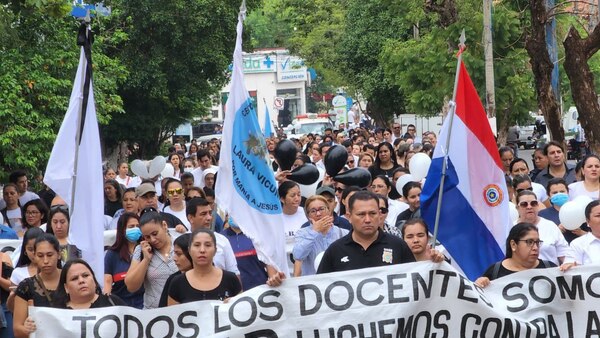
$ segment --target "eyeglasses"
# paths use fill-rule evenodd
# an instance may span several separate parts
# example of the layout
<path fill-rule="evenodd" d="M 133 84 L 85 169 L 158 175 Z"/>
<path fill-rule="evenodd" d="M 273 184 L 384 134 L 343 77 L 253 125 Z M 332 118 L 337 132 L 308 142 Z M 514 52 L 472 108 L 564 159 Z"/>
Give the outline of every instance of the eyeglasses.
<path fill-rule="evenodd" d="M 523 208 L 527 208 L 529 206 L 536 208 L 539 204 L 540 203 L 536 200 L 534 200 L 529 202 L 527 201 L 523 201 L 519 203 L 519 206 Z"/>
<path fill-rule="evenodd" d="M 389 208 L 381 207 L 379 209 L 382 214 L 387 214 L 389 210 L 387 209 Z"/>
<path fill-rule="evenodd" d="M 65 205 L 54 205 L 50 207 L 50 211 L 54 211 L 59 210 L 67 212 L 69 211 L 68 207 Z"/>
<path fill-rule="evenodd" d="M 516 189 L 516 192 L 519 193 L 523 191 L 533 191 L 533 188 L 531 187 L 527 188 Z"/>
<path fill-rule="evenodd" d="M 525 242 L 528 247 L 532 247 L 535 244 L 538 248 L 541 247 L 541 246 L 543 242 L 542 240 L 527 239 L 525 240 L 518 240 L 518 242 Z"/>
<path fill-rule="evenodd" d="M 355 161 L 352 159 L 353 160 L 349 160 L 345 163 L 347 164 L 351 164 L 352 162 L 352 165 Z"/>
<path fill-rule="evenodd" d="M 167 190 L 167 192 L 169 196 L 174 196 L 172 195 L 178 194 L 178 195 L 183 193 L 183 189 L 182 188 L 179 188 L 175 189 L 171 189 Z"/>
<path fill-rule="evenodd" d="M 309 212 L 310 215 L 314 215 L 320 212 L 321 213 L 322 213 L 328 210 L 328 208 L 324 206 L 323 207 L 310 209 Z"/>
<path fill-rule="evenodd" d="M 371 189 L 383 189 L 388 187 L 385 185 L 371 185 Z"/>
<path fill-rule="evenodd" d="M 27 211 L 24 213 L 28 216 L 34 216 L 40 214 L 40 212 L 38 211 Z"/>
<path fill-rule="evenodd" d="M 395 127 L 392 128 L 394 129 L 401 129 L 401 127 L 399 126 Z"/>

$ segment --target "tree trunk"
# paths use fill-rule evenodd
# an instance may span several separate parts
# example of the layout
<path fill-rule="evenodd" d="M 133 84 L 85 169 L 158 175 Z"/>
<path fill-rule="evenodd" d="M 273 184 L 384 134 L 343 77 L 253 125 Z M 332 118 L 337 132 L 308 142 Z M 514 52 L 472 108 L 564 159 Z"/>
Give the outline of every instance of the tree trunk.
<path fill-rule="evenodd" d="M 535 80 L 536 91 L 538 104 L 544 116 L 547 127 L 551 134 L 552 140 L 560 142 L 564 142 L 564 130 L 562 126 L 560 108 L 551 85 L 551 78 L 553 69 L 553 65 L 548 52 L 546 44 L 546 36 L 545 25 L 547 21 L 547 13 L 545 4 L 546 0 L 530 0 L 531 20 L 531 32 L 527 38 L 525 47 L 530 57 L 530 61 Z"/>
<path fill-rule="evenodd" d="M 506 108 L 508 109 L 503 109 L 500 113 L 496 115 L 497 137 L 497 142 L 500 146 L 506 144 L 507 137 L 509 126 L 509 121 L 510 109 Z"/>
<path fill-rule="evenodd" d="M 563 44 L 565 48 L 565 57 L 564 68 L 570 81 L 572 96 L 576 106 L 582 127 L 584 129 L 586 138 L 592 150 L 596 153 L 600 153 L 600 123 L 597 122 L 600 115 L 600 106 L 595 89 L 594 80 L 594 76 L 589 67 L 588 61 L 598 50 L 600 46 L 600 27 L 598 24 L 592 33 L 587 38 L 582 39 L 575 28 L 571 27 Z"/>

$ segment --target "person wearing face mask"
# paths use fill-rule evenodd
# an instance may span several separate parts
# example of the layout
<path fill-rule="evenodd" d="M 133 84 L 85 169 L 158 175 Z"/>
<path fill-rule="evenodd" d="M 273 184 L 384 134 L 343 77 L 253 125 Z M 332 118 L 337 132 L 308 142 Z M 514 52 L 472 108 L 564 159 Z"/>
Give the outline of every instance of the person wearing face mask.
<path fill-rule="evenodd" d="M 141 309 L 143 308 L 143 299 L 144 291 L 143 287 L 134 292 L 129 292 L 124 282 L 125 278 L 130 266 L 132 254 L 136 246 L 142 237 L 142 233 L 139 227 L 139 217 L 134 212 L 125 212 L 119 219 L 117 226 L 116 242 L 106 251 L 105 258 L 105 268 L 103 293 L 116 295 L 121 299 L 129 306 Z"/>
<path fill-rule="evenodd" d="M 584 223 L 579 229 L 573 230 L 567 230 L 562 225 L 559 218 L 559 213 L 560 209 L 565 203 L 569 201 L 569 189 L 564 179 L 560 178 L 552 178 L 547 185 L 547 193 L 550 198 L 551 207 L 544 209 L 539 212 L 539 216 L 555 223 L 564 235 L 566 241 L 569 243 L 573 240 L 585 234 L 589 231 L 589 227 Z"/>

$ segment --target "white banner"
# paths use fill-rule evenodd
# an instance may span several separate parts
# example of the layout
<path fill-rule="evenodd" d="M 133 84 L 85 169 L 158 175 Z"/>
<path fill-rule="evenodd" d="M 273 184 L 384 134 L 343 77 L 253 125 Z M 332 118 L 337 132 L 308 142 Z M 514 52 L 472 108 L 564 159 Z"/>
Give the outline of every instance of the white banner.
<path fill-rule="evenodd" d="M 295 337 L 525 337 L 586 337 L 600 335 L 600 320 L 597 310 L 600 304 L 600 275 L 598 266 L 582 266 L 562 274 L 558 268 L 526 271 L 493 281 L 484 291 L 478 288 L 446 263 L 421 262 L 376 268 L 289 279 L 279 288 L 257 287 L 233 298 L 226 304 L 216 301 L 205 301 L 152 310 L 141 310 L 125 307 L 118 307 L 84 310 L 60 310 L 48 308 L 29 308 L 38 328 L 35 337 Z"/>

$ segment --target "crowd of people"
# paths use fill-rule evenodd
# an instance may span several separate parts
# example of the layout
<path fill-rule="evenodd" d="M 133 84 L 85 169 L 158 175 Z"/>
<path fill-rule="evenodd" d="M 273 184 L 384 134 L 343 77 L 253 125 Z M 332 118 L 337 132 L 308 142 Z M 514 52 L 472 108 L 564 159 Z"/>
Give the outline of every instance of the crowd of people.
<path fill-rule="evenodd" d="M 1 201 L 0 238 L 22 240 L 12 255 L 1 252 L 0 298 L 2 302 L 0 337 L 26 337 L 37 329 L 35 320 L 28 315 L 28 305 L 73 309 L 82 309 L 120 305 L 149 309 L 202 300 L 226 300 L 241 292 L 263 284 L 280 285 L 285 277 L 275 268 L 260 261 L 252 242 L 242 231 L 244 219 L 233 219 L 215 204 L 215 183 L 219 175 L 220 140 L 214 138 L 208 142 L 177 143 L 170 148 L 165 160 L 174 168 L 172 176 L 147 179 L 132 176 L 128 162 L 104 170 L 104 198 L 105 230 L 117 230 L 114 245 L 106 248 L 104 276 L 97 276 L 81 257 L 81 251 L 69 241 L 69 213 L 64 201 L 47 188 L 35 194 L 28 189 L 28 174 L 23 171 L 13 171 L 4 187 Z M 400 123 L 392 123 L 391 128 L 338 130 L 326 129 L 320 134 L 307 134 L 292 140 L 298 148 L 293 168 L 309 163 L 325 172 L 325 157 L 332 146 L 345 147 L 348 155 L 343 171 L 359 167 L 368 171 L 372 179 L 367 186 L 345 185 L 326 175 L 313 192 L 288 178 L 289 171 L 280 171 L 273 153 L 281 137 L 268 138 L 266 142 L 277 181 L 283 216 L 281 227 L 286 239 L 286 259 L 293 277 L 426 260 L 437 262 L 451 259 L 450 255 L 432 248 L 430 227 L 420 216 L 420 196 L 423 182 L 408 182 L 401 187 L 396 184 L 402 176 L 408 174 L 412 156 L 420 152 L 431 156 L 437 142 L 437 135 L 430 131 L 418 135 L 415 125 L 408 125 L 404 134 Z M 524 159 L 515 157 L 513 147 L 499 147 L 499 155 L 504 166 L 509 198 L 518 211 L 518 218 L 506 241 L 506 258 L 490 267 L 476 282 L 483 288 L 497 278 L 522 270 L 560 266 L 563 271 L 575 265 L 600 262 L 600 157 L 590 154 L 575 166 L 566 163 L 564 145 L 551 141 L 534 152 L 532 170 Z M 579 196 L 588 196 L 594 200 L 585 209 L 586 224 L 575 230 L 568 230 L 560 223 L 559 212 L 562 205 Z"/>

